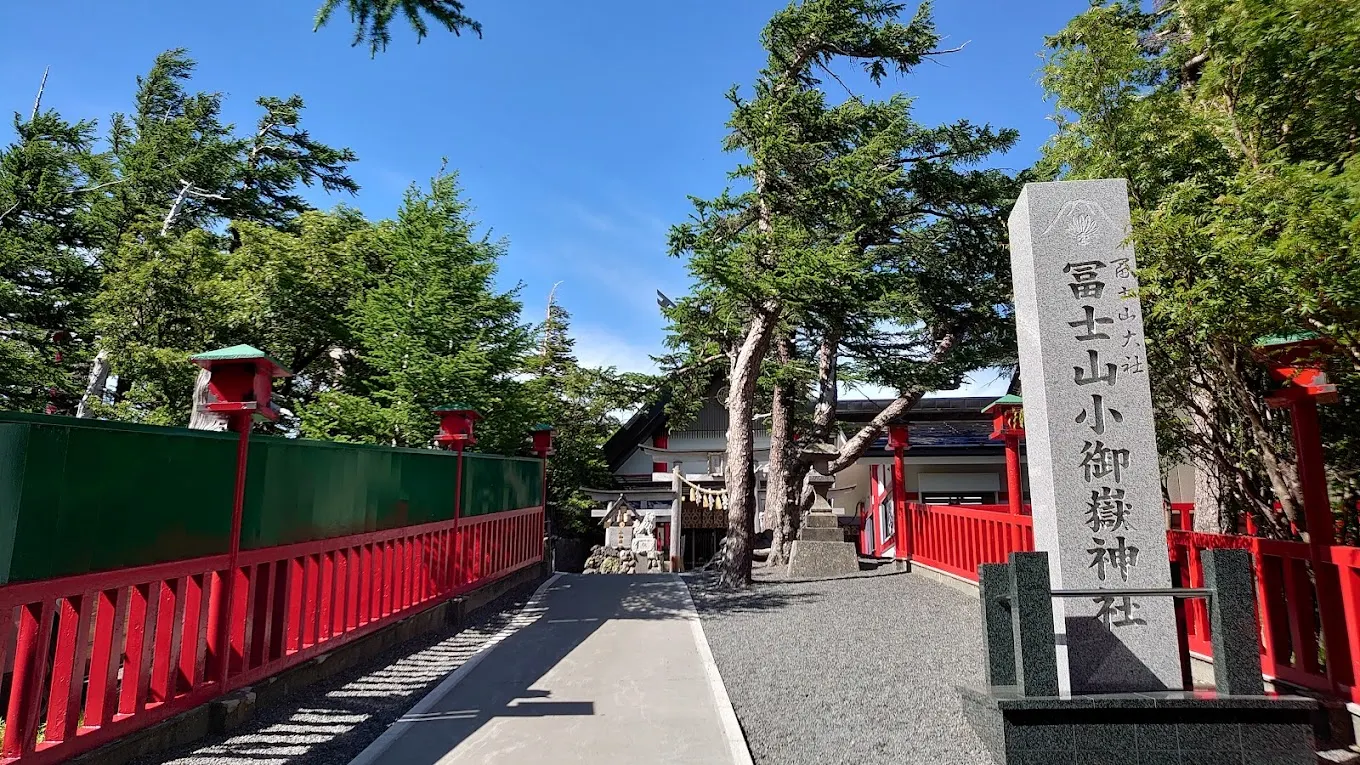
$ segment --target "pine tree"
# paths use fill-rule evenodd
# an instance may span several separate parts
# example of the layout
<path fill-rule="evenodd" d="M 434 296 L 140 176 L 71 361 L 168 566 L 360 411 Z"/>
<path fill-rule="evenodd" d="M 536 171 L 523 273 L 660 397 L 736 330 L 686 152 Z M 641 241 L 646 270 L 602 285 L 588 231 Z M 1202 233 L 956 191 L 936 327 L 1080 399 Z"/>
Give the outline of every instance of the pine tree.
<path fill-rule="evenodd" d="M 403 15 L 416 33 L 419 42 L 429 33 L 429 19 L 458 36 L 466 29 L 481 37 L 482 25 L 464 13 L 464 3 L 457 0 L 343 0 L 356 29 L 353 41 L 353 46 L 368 45 L 371 56 L 386 49 L 391 40 L 390 23 L 399 14 Z M 317 14 L 315 24 L 318 29 L 328 23 L 342 0 L 325 0 Z"/>
<path fill-rule="evenodd" d="M 1015 133 L 962 124 L 935 129 L 920 128 L 911 120 L 904 96 L 872 103 L 855 96 L 836 106 L 828 103 L 818 76 L 842 62 L 860 63 L 876 84 L 890 72 L 905 73 L 940 50 L 927 3 L 905 24 L 897 20 L 901 4 L 874 0 L 805 0 L 775 14 L 762 37 L 770 57 L 748 101 L 732 90 L 733 111 L 726 148 L 751 158 L 732 174 L 750 184 L 750 191 L 697 202 L 693 221 L 672 231 L 672 251 L 686 256 L 703 298 L 687 314 L 718 332 L 716 349 L 728 357 L 728 448 L 726 460 L 729 524 L 719 582 L 730 587 L 749 583 L 755 488 L 751 450 L 751 425 L 758 382 L 772 341 L 793 361 L 793 339 L 825 294 L 844 294 L 846 275 L 870 273 L 884 285 L 938 273 L 940 254 L 961 255 L 931 244 L 952 230 L 947 222 L 932 234 L 933 220 L 957 215 L 982 182 L 951 167 L 971 163 L 1014 142 Z M 870 292 L 866 310 L 890 311 L 888 321 L 900 318 L 896 361 L 869 369 L 901 380 L 913 348 L 944 352 L 957 345 L 963 328 L 941 323 L 923 325 L 922 307 L 875 299 Z M 839 459 L 852 461 L 873 440 L 869 432 L 857 435 Z M 910 390 L 890 408 L 889 417 L 906 410 L 917 393 Z M 793 453 L 786 443 L 771 444 L 777 460 Z M 704 329 L 680 328 L 679 338 L 703 337 Z M 910 384 L 926 381 L 919 372 Z M 958 228 L 971 224 L 965 215 Z"/>
<path fill-rule="evenodd" d="M 69 411 L 80 389 L 70 371 L 87 359 L 89 299 L 98 282 L 97 271 L 85 254 L 90 246 L 86 203 L 92 191 L 97 191 L 102 168 L 92 149 L 94 126 L 87 122 L 71 123 L 37 105 L 27 121 L 16 114 L 13 122 L 17 140 L 0 152 L 0 406 L 13 410 Z"/>
<path fill-rule="evenodd" d="M 519 319 L 519 305 L 515 291 L 497 292 L 493 278 L 505 245 L 476 238 L 467 203 L 460 197 L 455 174 L 440 173 L 427 191 L 409 190 L 395 220 L 380 230 L 380 251 L 384 258 L 376 286 L 366 292 L 350 314 L 350 327 L 356 342 L 335 390 L 322 392 L 314 404 L 302 408 L 303 431 L 308 435 L 407 446 L 427 445 L 437 428 L 432 408 L 454 402 L 469 404 L 489 418 L 479 430 L 479 442 L 489 450 L 517 450 L 530 423 L 514 416 L 517 384 L 513 380 L 531 343 L 529 332 Z"/>

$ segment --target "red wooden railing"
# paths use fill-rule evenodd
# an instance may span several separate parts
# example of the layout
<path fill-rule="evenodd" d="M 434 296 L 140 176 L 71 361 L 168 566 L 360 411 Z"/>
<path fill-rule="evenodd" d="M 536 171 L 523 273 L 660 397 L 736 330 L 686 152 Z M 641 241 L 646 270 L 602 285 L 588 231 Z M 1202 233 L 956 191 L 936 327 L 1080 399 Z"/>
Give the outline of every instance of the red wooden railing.
<path fill-rule="evenodd" d="M 1255 562 L 1261 633 L 1262 668 L 1265 675 L 1298 686 L 1360 702 L 1352 668 L 1360 659 L 1360 549 L 1346 546 L 1330 546 L 1328 558 L 1315 575 L 1310 564 L 1310 549 L 1307 543 L 1240 536 L 1173 530 L 1167 533 L 1172 562 L 1179 564 L 1181 584 L 1192 587 L 1203 586 L 1203 574 L 1199 556 L 1206 549 L 1236 548 L 1251 551 Z M 1189 601 L 1186 608 L 1186 636 L 1190 651 L 1209 659 L 1211 652 L 1209 627 L 1203 602 Z M 1324 638 L 1319 617 L 1325 609 L 1334 609 L 1344 614 L 1343 630 L 1331 646 Z M 1317 577 L 1339 584 L 1341 603 L 1326 602 L 1318 596 Z"/>
<path fill-rule="evenodd" d="M 1007 505 L 977 505 L 963 506 L 908 503 L 913 536 L 913 561 L 972 581 L 977 581 L 977 566 L 983 563 L 1004 563 L 1011 552 L 1032 550 L 1034 546 L 1032 516 L 1011 514 Z"/>
<path fill-rule="evenodd" d="M 0 587 L 0 651 L 13 647 L 12 683 L 0 745 L 0 763 L 42 764 L 59 762 L 278 672 L 543 559 L 544 508 L 530 508 L 371 533 L 241 552 L 234 572 L 224 555 Z M 221 678 L 218 622 L 228 617 L 229 667 Z M 236 577 L 230 609 L 223 601 L 227 575 Z"/>
<path fill-rule="evenodd" d="M 1188 531 L 1193 505 L 1173 505 L 1173 525 L 1183 527 L 1168 531 L 1169 556 L 1179 576 L 1178 586 L 1201 587 L 1204 583 L 1200 554 L 1207 549 L 1236 548 L 1250 551 L 1255 561 L 1263 672 L 1269 678 L 1360 703 L 1360 684 L 1355 680 L 1353 667 L 1360 667 L 1360 547 L 1332 546 L 1318 575 L 1336 584 L 1331 589 L 1340 593 L 1340 602 L 1326 602 L 1319 597 L 1307 543 Z M 1009 514 L 1005 505 L 957 506 L 910 503 L 915 562 L 975 582 L 979 563 L 1004 562 L 1011 551 L 1033 550 L 1032 516 Z M 1206 605 L 1200 598 L 1185 601 L 1185 635 L 1189 651 L 1204 658 L 1212 658 Z M 1328 646 L 1320 621 L 1324 608 L 1345 614 L 1335 646 Z"/>

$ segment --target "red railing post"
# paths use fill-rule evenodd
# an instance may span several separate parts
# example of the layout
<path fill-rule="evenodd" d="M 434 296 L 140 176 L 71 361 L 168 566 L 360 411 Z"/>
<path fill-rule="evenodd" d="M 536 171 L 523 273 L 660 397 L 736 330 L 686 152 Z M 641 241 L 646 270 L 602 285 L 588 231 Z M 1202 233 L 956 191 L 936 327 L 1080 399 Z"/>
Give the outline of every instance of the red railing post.
<path fill-rule="evenodd" d="M 912 520 L 907 513 L 906 502 L 904 452 L 909 446 L 909 435 L 907 425 L 889 425 L 888 445 L 893 451 L 894 457 L 892 478 L 895 538 L 895 558 L 898 563 L 909 567 L 913 556 L 913 537 Z"/>
<path fill-rule="evenodd" d="M 1343 603 L 1337 573 L 1330 563 L 1330 548 L 1334 540 L 1334 527 L 1327 485 L 1318 418 L 1317 401 L 1313 396 L 1298 395 L 1290 397 L 1288 408 L 1292 419 L 1297 471 L 1303 495 L 1303 507 L 1307 528 L 1310 556 L 1326 653 L 1326 674 L 1334 692 L 1339 693 L 1341 686 L 1352 685 L 1352 669 L 1350 661 Z"/>
<path fill-rule="evenodd" d="M 221 684 L 220 688 L 225 691 L 230 671 L 232 648 L 231 644 L 232 618 L 235 613 L 235 600 L 238 596 L 236 585 L 243 515 L 244 493 L 248 459 L 249 438 L 252 422 L 252 415 L 249 411 L 232 413 L 230 420 L 230 428 L 238 433 L 237 470 L 235 483 L 227 569 L 220 579 L 220 597 L 209 604 L 214 610 L 216 628 L 213 633 L 215 666 L 214 678 Z"/>

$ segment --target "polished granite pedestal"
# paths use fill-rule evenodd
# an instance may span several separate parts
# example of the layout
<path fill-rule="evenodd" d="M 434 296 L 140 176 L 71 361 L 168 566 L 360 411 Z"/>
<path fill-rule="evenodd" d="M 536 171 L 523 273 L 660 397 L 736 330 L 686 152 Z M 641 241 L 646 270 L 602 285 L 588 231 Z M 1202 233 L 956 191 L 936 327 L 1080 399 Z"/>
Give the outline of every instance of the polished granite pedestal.
<path fill-rule="evenodd" d="M 985 691 L 960 686 L 963 714 L 1000 765 L 1315 765 L 1315 733 L 1325 722 L 1317 700 L 1292 696 L 1231 696 L 1208 691 L 1191 692 L 1175 691 L 1052 697 L 1021 696 L 1012 686 L 993 687 Z"/>

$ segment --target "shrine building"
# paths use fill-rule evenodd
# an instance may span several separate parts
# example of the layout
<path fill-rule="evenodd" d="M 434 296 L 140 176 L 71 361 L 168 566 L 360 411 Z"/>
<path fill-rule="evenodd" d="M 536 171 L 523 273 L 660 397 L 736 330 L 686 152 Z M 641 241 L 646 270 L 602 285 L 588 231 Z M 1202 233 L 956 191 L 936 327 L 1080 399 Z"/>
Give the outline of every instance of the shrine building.
<path fill-rule="evenodd" d="M 621 495 L 638 514 L 656 513 L 658 546 L 669 558 L 675 505 L 682 507 L 683 564 L 687 568 L 711 559 L 726 531 L 726 510 L 721 504 L 727 425 L 727 411 L 714 393 L 687 425 L 673 429 L 667 421 L 664 399 L 635 413 L 605 444 L 604 451 L 618 488 L 587 487 L 598 504 L 592 516 L 603 520 Z M 993 414 L 982 411 L 996 400 L 995 395 L 922 398 L 899 422 L 907 427 L 909 445 L 904 454 L 905 495 L 908 502 L 953 505 L 1003 505 L 1008 502 L 1005 446 L 993 437 Z M 831 477 L 812 472 L 814 487 L 840 517 L 842 525 L 858 531 L 861 556 L 891 558 L 894 541 L 892 469 L 894 456 L 886 430 L 854 465 Z M 884 400 L 842 400 L 838 406 L 834 446 L 839 446 L 891 402 Z M 758 499 L 757 532 L 763 531 L 763 509 L 770 436 L 767 424 L 757 422 L 754 437 Z M 1190 471 L 1177 469 L 1167 476 L 1167 490 L 1172 502 L 1192 501 L 1193 487 Z M 1019 445 L 1024 503 L 1028 501 L 1028 486 L 1024 468 L 1024 442 Z"/>

